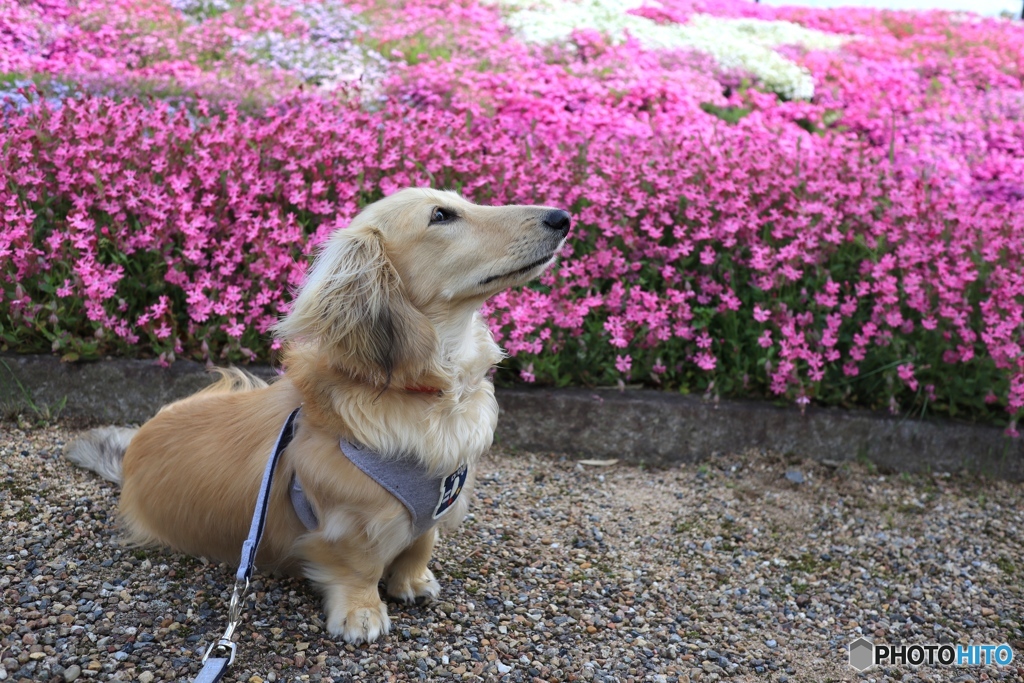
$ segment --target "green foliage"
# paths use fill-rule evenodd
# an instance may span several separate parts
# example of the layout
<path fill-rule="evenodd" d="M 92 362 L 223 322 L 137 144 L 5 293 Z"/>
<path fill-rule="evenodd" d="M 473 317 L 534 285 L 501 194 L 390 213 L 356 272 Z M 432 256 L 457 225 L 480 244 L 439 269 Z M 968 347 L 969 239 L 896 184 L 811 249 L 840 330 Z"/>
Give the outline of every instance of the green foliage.
<path fill-rule="evenodd" d="M 751 113 L 752 109 L 747 107 L 730 106 L 724 107 L 708 102 L 704 102 L 699 105 L 702 110 L 730 124 L 736 124 L 744 117 Z"/>

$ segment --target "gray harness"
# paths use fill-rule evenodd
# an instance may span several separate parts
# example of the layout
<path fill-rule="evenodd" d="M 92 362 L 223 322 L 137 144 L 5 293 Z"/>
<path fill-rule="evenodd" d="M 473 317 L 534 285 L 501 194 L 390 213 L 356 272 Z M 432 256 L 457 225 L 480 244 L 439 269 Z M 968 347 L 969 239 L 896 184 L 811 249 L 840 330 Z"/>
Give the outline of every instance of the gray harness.
<path fill-rule="evenodd" d="M 455 504 L 465 485 L 468 475 L 468 468 L 464 463 L 448 476 L 436 476 L 411 457 L 384 458 L 378 453 L 359 444 L 341 438 L 340 445 L 342 453 L 357 467 L 400 501 L 411 515 L 416 538 L 431 529 L 444 514 Z M 293 475 L 289 491 L 293 507 L 297 515 L 307 529 L 312 530 L 319 526 L 319 520 L 311 503 L 305 494 L 297 475 Z"/>

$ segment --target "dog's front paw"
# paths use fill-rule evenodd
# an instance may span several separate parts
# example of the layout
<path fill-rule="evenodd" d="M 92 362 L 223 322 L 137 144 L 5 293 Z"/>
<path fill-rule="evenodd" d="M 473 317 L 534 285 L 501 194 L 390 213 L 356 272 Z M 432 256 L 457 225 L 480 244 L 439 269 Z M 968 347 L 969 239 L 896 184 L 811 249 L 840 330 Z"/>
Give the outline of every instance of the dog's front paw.
<path fill-rule="evenodd" d="M 376 606 L 371 605 L 354 607 L 345 612 L 340 610 L 328 615 L 327 627 L 329 632 L 332 636 L 340 636 L 347 642 L 351 644 L 369 643 L 373 642 L 382 635 L 386 635 L 390 629 L 390 620 L 384 603 L 379 601 Z"/>
<path fill-rule="evenodd" d="M 436 598 L 440 592 L 440 585 L 430 569 L 425 569 L 419 577 L 392 575 L 387 582 L 387 594 L 391 597 L 406 602 L 417 602 Z"/>

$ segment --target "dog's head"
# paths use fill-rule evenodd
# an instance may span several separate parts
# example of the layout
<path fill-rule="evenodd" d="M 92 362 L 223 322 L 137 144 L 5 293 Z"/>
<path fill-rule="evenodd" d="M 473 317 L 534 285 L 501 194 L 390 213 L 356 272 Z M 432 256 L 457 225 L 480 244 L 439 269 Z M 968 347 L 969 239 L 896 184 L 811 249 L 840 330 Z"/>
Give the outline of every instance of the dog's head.
<path fill-rule="evenodd" d="M 487 297 L 535 278 L 555 259 L 568 233 L 571 218 L 565 211 L 541 206 L 479 206 L 454 193 L 427 189 L 406 189 L 368 206 L 347 228 L 336 232 L 322 246 L 290 312 L 274 329 L 282 340 L 311 342 L 330 357 L 331 364 L 381 386 L 387 386 L 397 374 L 407 380 L 417 377 L 438 354 L 441 337 L 467 331 L 472 318 Z"/>

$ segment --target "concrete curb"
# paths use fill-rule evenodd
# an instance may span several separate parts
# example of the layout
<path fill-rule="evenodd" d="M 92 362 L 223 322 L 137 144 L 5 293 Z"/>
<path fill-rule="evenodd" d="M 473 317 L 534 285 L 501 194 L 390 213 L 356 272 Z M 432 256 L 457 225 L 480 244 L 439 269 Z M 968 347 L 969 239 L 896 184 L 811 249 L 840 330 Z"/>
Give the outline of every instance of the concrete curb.
<path fill-rule="evenodd" d="M 696 397 L 645 390 L 620 392 L 607 390 L 498 389 L 501 411 L 496 440 L 502 446 L 524 450 L 562 453 L 656 465 L 699 461 L 715 453 L 726 453 L 758 448 L 835 463 L 867 458 L 884 470 L 915 472 L 971 472 L 1018 481 L 1024 480 L 1024 440 L 1006 438 L 1000 428 L 935 421 L 900 419 L 868 412 L 810 408 L 802 415 L 798 410 L 745 401 L 708 402 Z M 43 412 L 60 407 L 60 415 L 91 424 L 142 423 L 166 403 L 188 395 L 212 381 L 201 364 L 178 360 L 169 368 L 161 368 L 150 361 L 120 360 L 65 364 L 50 356 L 0 355 L 0 404 L 9 410 L 13 407 Z M 259 376 L 272 377 L 275 371 L 266 366 L 246 368 Z"/>

